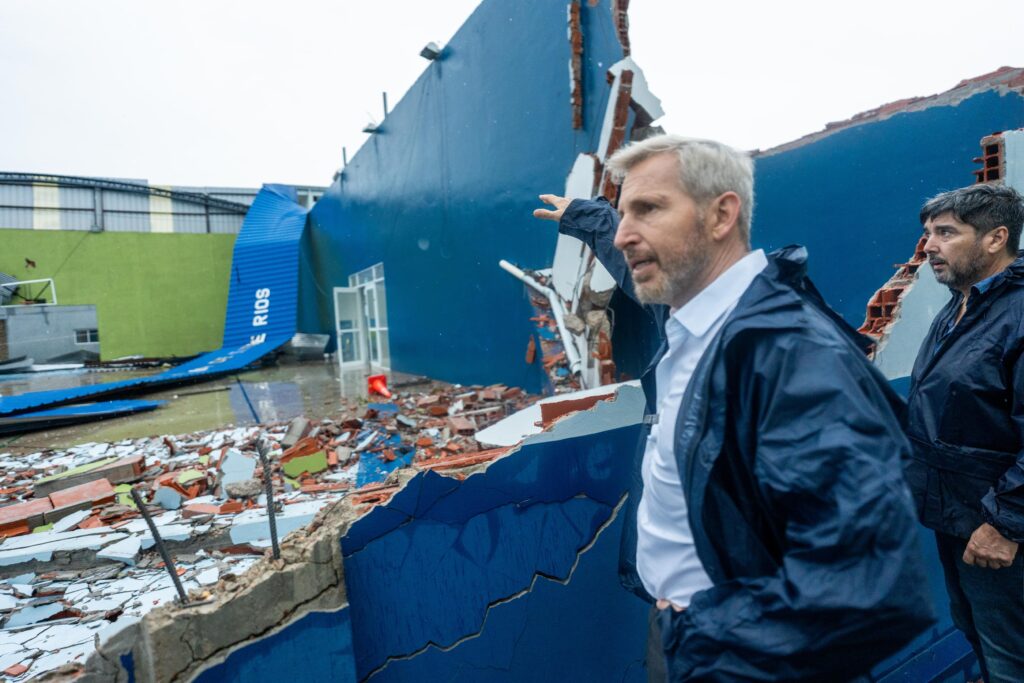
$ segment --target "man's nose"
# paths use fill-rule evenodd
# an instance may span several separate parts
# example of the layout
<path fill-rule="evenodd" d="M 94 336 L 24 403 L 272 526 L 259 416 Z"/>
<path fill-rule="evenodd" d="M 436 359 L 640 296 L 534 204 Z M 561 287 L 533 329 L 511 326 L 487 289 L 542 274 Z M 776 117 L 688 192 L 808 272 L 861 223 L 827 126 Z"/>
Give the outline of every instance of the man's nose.
<path fill-rule="evenodd" d="M 934 234 L 927 236 L 923 248 L 924 253 L 929 254 L 933 254 L 938 253 L 939 249 Z"/>
<path fill-rule="evenodd" d="M 623 217 L 618 224 L 615 235 L 613 244 L 618 250 L 622 251 L 637 239 L 636 234 L 632 228 L 632 221 L 627 217 Z"/>

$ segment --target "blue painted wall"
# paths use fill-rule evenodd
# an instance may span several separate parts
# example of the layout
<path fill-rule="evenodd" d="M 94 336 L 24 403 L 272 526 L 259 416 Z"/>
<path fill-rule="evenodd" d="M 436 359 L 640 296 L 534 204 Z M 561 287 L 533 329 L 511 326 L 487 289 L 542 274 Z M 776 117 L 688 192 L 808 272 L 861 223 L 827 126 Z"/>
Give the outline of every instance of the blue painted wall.
<path fill-rule="evenodd" d="M 551 267 L 556 239 L 555 225 L 531 218 L 540 192 L 561 191 L 577 154 L 596 150 L 609 89 L 604 72 L 623 56 L 611 21 L 610 0 L 581 4 L 584 39 L 584 127 L 572 129 L 566 3 L 547 0 L 485 0 L 448 44 L 443 58 L 431 64 L 352 160 L 342 175 L 312 210 L 304 260 L 312 269 L 301 281 L 300 330 L 332 332 L 331 287 L 347 285 L 347 275 L 383 261 L 388 299 L 392 367 L 458 383 L 502 382 L 535 391 L 542 385 L 541 370 L 523 362 L 532 329 L 530 308 L 521 284 L 496 265 L 503 258 L 529 268 Z"/>
<path fill-rule="evenodd" d="M 848 322 L 858 327 L 863 324 L 868 298 L 896 272 L 892 265 L 909 260 L 921 231 L 917 212 L 925 199 L 939 192 L 971 184 L 976 165 L 971 160 L 980 154 L 979 139 L 995 131 L 1024 127 L 1024 99 L 1019 94 L 990 91 L 973 96 L 956 106 L 938 106 L 843 130 L 815 142 L 756 160 L 756 204 L 752 235 L 754 246 L 771 250 L 795 242 L 809 248 L 811 277 L 827 300 Z"/>

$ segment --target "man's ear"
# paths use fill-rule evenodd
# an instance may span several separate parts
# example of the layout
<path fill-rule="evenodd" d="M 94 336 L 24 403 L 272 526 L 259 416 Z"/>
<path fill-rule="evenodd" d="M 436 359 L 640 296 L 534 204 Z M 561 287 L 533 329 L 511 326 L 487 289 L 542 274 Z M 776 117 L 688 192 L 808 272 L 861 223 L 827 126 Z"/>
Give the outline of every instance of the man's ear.
<path fill-rule="evenodd" d="M 986 242 L 986 251 L 991 254 L 995 254 L 1006 249 L 1009 236 L 1008 228 L 1004 226 L 999 226 L 985 234 Z"/>
<path fill-rule="evenodd" d="M 730 191 L 724 193 L 711 201 L 705 214 L 705 224 L 709 234 L 714 240 L 722 240 L 737 230 L 737 226 L 741 205 L 741 200 L 735 192 Z"/>

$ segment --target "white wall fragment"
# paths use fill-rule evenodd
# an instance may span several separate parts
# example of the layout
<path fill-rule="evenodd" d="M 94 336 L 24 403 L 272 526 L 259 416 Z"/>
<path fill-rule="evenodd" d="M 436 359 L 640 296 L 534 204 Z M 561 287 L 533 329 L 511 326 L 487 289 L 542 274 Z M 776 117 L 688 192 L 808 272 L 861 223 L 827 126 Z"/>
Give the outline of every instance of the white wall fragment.
<path fill-rule="evenodd" d="M 873 362 L 888 380 L 896 379 L 909 376 L 922 343 L 934 318 L 951 297 L 949 288 L 937 282 L 929 264 L 925 262 L 918 267 L 913 283 L 904 290 L 894 319 L 880 343 Z"/>
<path fill-rule="evenodd" d="M 1005 169 L 1006 174 L 1004 180 L 1005 184 L 1015 189 L 1019 192 L 1024 193 L 1024 131 L 1015 130 L 1003 132 Z"/>

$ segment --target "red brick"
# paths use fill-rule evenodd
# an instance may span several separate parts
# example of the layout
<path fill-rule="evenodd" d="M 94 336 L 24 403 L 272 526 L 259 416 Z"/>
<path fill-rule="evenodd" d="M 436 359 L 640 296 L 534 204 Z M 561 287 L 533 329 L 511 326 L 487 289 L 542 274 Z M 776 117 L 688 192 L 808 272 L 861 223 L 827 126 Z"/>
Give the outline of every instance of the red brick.
<path fill-rule="evenodd" d="M 53 506 L 48 498 L 41 498 L 0 508 L 0 536 L 9 536 L 27 532 L 30 528 L 29 521 L 37 517 L 40 524 L 42 520 L 42 515 L 46 512 L 52 510 Z"/>
<path fill-rule="evenodd" d="M 54 508 L 58 508 L 86 503 L 99 504 L 113 502 L 115 498 L 115 492 L 110 482 L 105 479 L 98 479 L 69 488 L 51 493 L 49 497 L 51 503 Z"/>

